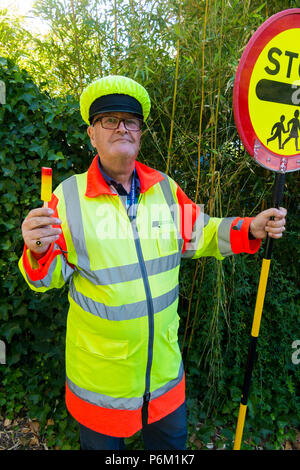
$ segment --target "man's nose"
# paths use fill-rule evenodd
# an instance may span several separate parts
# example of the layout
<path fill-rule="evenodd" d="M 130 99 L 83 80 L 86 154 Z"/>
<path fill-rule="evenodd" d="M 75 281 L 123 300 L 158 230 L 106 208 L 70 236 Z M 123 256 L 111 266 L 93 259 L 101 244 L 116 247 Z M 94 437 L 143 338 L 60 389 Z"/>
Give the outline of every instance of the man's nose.
<path fill-rule="evenodd" d="M 117 129 L 119 131 L 123 132 L 127 132 L 127 130 L 125 126 L 124 120 L 120 120 L 119 125 Z"/>

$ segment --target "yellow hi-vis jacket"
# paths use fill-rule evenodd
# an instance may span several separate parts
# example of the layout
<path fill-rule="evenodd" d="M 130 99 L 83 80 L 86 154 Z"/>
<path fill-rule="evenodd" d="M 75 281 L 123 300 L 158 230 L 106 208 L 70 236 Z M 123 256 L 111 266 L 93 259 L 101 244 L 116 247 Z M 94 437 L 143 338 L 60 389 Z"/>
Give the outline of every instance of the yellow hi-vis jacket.
<path fill-rule="evenodd" d="M 62 287 L 68 280 L 70 304 L 67 321 L 66 350 L 66 402 L 68 410 L 78 422 L 100 433 L 127 438 L 142 428 L 142 409 L 147 410 L 146 421 L 152 423 L 164 417 L 179 407 L 185 399 L 184 370 L 177 335 L 179 320 L 177 312 L 178 300 L 178 277 L 181 257 L 197 258 L 211 255 L 219 259 L 240 252 L 255 253 L 260 245 L 260 241 L 247 239 L 251 218 L 214 218 L 206 215 L 191 201 L 171 178 L 136 161 L 136 170 L 141 186 L 136 216 L 131 222 L 121 199 L 105 182 L 97 164 L 97 155 L 87 172 L 70 177 L 56 188 L 50 205 L 62 222 L 62 234 L 43 257 L 37 260 L 26 246 L 18 265 L 30 288 L 39 292 Z"/>

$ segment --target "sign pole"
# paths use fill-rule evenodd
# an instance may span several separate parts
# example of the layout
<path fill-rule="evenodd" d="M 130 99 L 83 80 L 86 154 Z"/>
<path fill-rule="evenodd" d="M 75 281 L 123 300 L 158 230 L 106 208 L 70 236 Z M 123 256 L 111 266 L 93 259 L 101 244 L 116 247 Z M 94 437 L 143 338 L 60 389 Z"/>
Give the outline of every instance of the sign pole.
<path fill-rule="evenodd" d="M 250 389 L 251 378 L 256 355 L 256 349 L 258 338 L 264 302 L 268 278 L 273 246 L 273 239 L 267 236 L 264 257 L 263 259 L 257 295 L 252 327 L 245 374 L 237 424 L 233 450 L 240 450 L 241 443 L 243 432 L 247 407 L 248 398 Z M 282 200 L 284 188 L 285 173 L 277 173 L 273 191 L 273 203 L 274 207 L 279 208 Z"/>

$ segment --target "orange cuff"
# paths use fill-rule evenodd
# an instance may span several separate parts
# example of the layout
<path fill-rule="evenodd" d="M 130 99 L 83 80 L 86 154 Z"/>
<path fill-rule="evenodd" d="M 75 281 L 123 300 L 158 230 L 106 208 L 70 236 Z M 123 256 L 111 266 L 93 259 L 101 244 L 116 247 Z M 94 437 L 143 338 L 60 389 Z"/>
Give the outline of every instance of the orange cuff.
<path fill-rule="evenodd" d="M 237 217 L 232 223 L 230 233 L 230 238 L 231 248 L 234 254 L 238 254 L 242 252 L 252 254 L 256 253 L 259 249 L 261 244 L 261 239 L 250 240 L 248 235 L 251 222 L 255 217 L 247 217 L 243 218 Z"/>
<path fill-rule="evenodd" d="M 39 267 L 34 269 L 32 267 L 27 254 L 28 248 L 26 244 L 24 245 L 23 256 L 23 262 L 24 268 L 29 277 L 33 281 L 43 279 L 47 274 L 50 266 L 54 258 L 58 255 L 62 254 L 62 252 L 59 248 L 54 250 L 54 243 L 52 243 L 49 248 L 45 255 L 41 258 L 36 260 Z"/>

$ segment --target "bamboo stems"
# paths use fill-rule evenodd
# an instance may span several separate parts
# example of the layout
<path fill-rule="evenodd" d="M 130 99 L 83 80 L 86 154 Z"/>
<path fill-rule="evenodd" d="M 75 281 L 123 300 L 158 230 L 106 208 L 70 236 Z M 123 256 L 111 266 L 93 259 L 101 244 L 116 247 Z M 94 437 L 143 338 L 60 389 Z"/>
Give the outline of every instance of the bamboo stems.
<path fill-rule="evenodd" d="M 202 72 L 201 95 L 201 104 L 199 120 L 198 138 L 197 149 L 197 178 L 195 199 L 195 203 L 197 203 L 199 193 L 200 171 L 201 149 L 202 127 L 202 122 L 204 102 L 204 72 L 205 74 L 204 59 L 205 43 L 207 20 L 208 0 L 206 0 L 203 26 L 202 47 Z M 200 261 L 197 260 L 193 276 L 191 291 L 190 291 L 188 303 L 188 310 L 183 341 L 182 346 L 183 351 L 188 328 L 193 295 L 197 275 Z M 202 277 L 203 279 L 204 272 L 202 272 Z"/>
<path fill-rule="evenodd" d="M 166 173 L 167 175 L 169 172 L 170 161 L 172 145 L 173 137 L 173 133 L 174 121 L 176 105 L 177 90 L 178 76 L 179 65 L 180 45 L 180 39 L 178 36 L 176 50 L 177 50 L 176 59 L 175 73 L 174 88 L 173 97 L 172 110 L 171 121 L 170 132 L 168 148 L 167 158 Z M 179 30 L 180 32 L 181 21 L 182 5 L 182 1 L 180 1 L 178 18 Z"/>
<path fill-rule="evenodd" d="M 118 38 L 117 33 L 118 35 L 117 14 L 117 0 L 114 0 L 114 65 L 115 73 L 117 73 L 117 44 Z"/>
<path fill-rule="evenodd" d="M 197 203 L 199 194 L 200 174 L 201 147 L 202 131 L 202 120 L 203 116 L 204 98 L 204 89 L 205 67 L 205 42 L 206 36 L 207 18 L 208 4 L 208 0 L 206 0 L 205 5 L 205 10 L 203 26 L 202 49 L 202 68 L 201 81 L 202 79 L 201 86 L 201 104 L 199 120 L 198 142 L 197 151 L 198 157 L 197 180 L 196 186 L 195 203 Z"/>
<path fill-rule="evenodd" d="M 81 94 L 83 90 L 82 73 L 81 59 L 80 52 L 80 44 L 78 35 L 77 30 L 76 19 L 74 5 L 74 0 L 71 0 L 71 11 L 72 9 L 71 17 L 72 25 L 73 23 L 74 36 L 76 47 L 76 53 L 77 61 L 78 71 L 80 86 L 80 92 Z"/>

